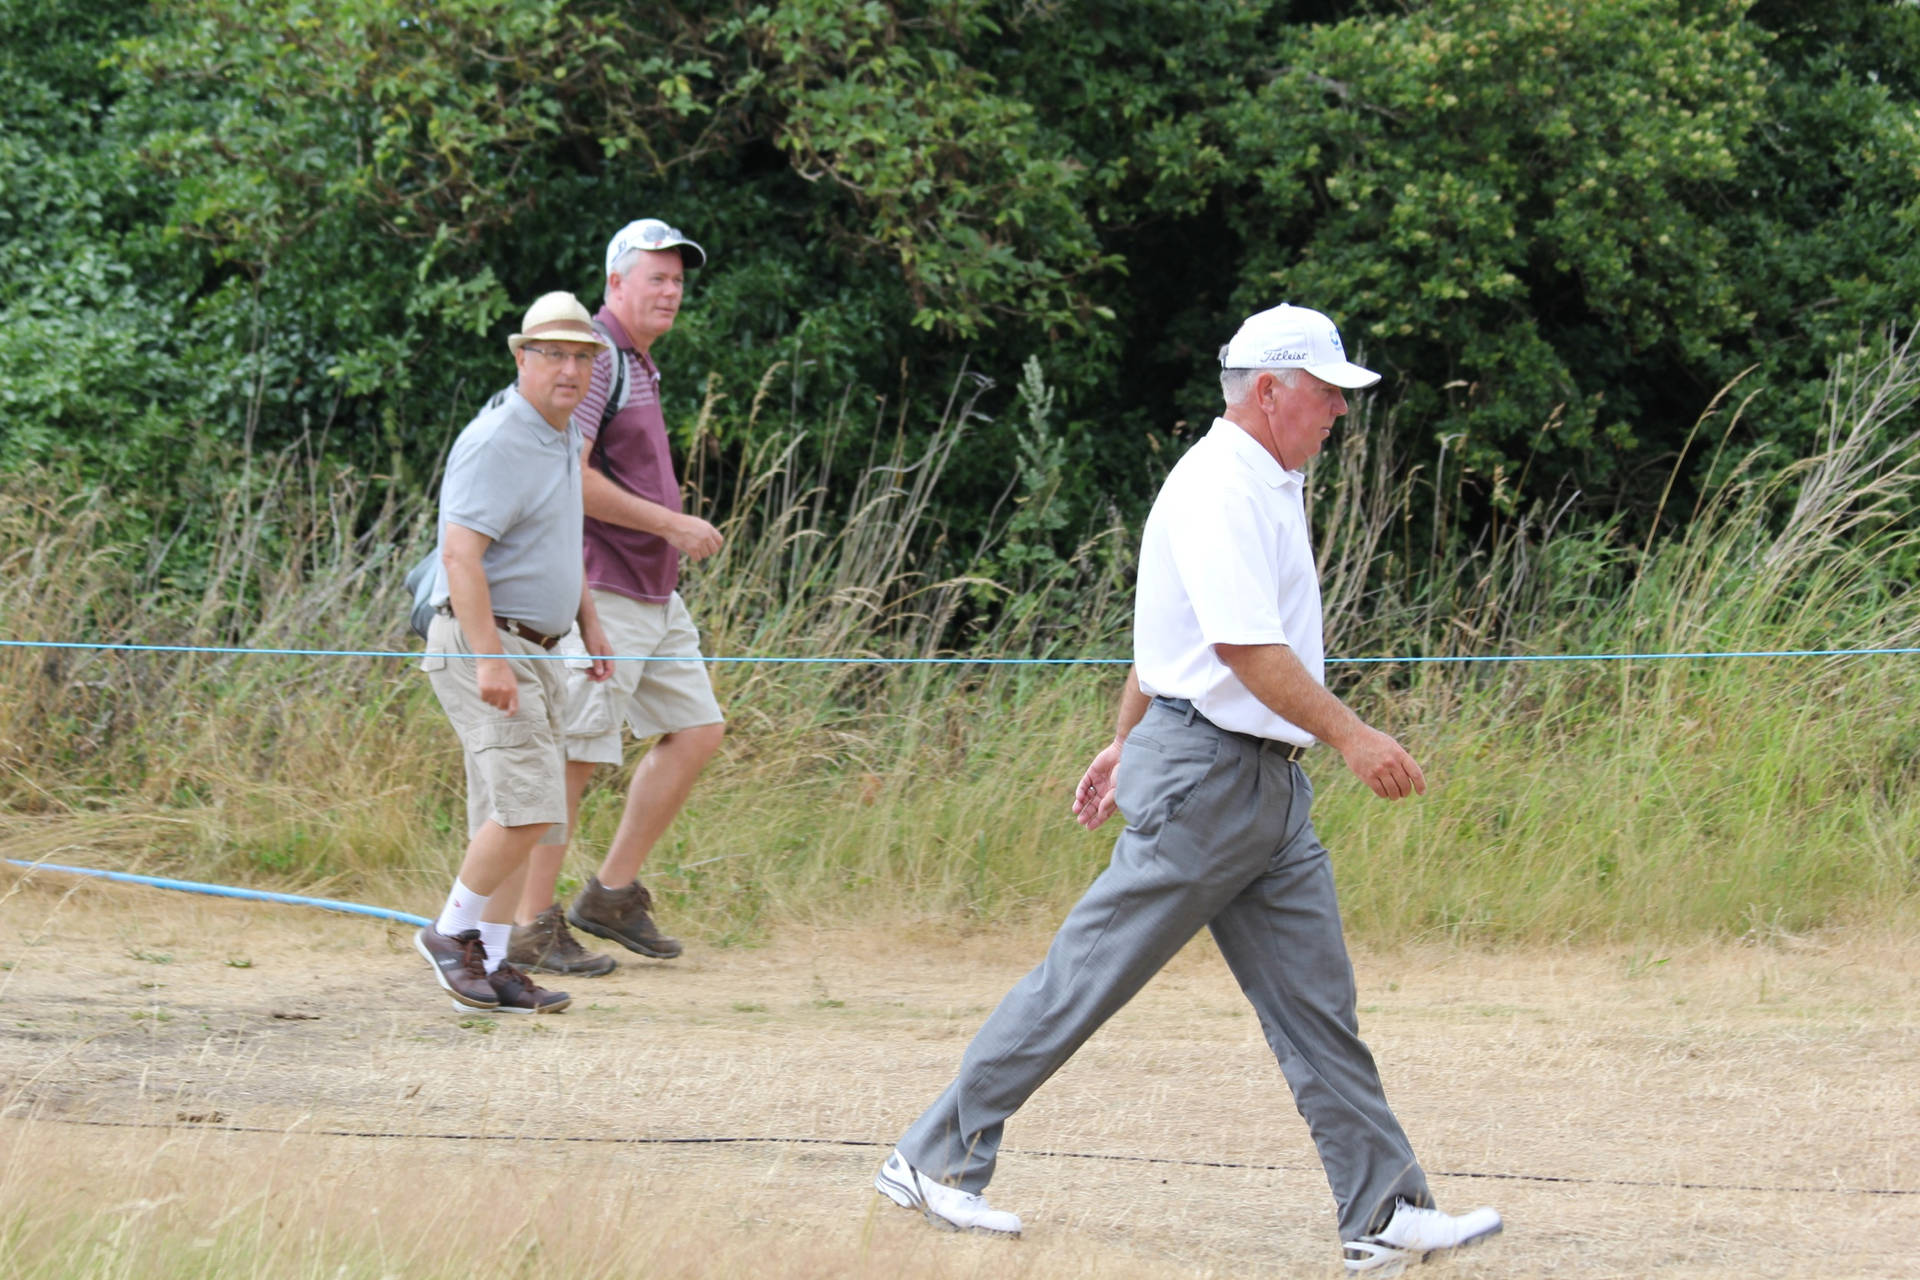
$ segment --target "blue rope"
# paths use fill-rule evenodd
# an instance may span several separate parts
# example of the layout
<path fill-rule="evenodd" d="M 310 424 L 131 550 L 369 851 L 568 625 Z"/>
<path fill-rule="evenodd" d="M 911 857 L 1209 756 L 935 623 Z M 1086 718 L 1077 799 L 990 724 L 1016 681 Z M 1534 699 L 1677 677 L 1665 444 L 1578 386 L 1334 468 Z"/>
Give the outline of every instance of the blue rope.
<path fill-rule="evenodd" d="M 27 869 L 57 872 L 92 877 L 165 889 L 198 893 L 212 896 L 313 907 L 344 913 L 380 918 L 414 926 L 423 926 L 431 923 L 427 918 L 390 909 L 343 901 L 210 884 L 106 870 L 6 859 L 9 865 Z"/>
<path fill-rule="evenodd" d="M 398 658 L 411 659 L 431 658 L 464 659 L 474 656 L 468 653 L 363 650 L 288 649 L 38 641 L 0 640 L 0 647 L 66 649 L 193 654 L 318 657 Z M 766 664 L 854 664 L 887 665 L 923 664 L 944 665 L 1110 665 L 1131 662 L 1127 658 L 1091 659 L 825 657 L 728 657 L 706 656 L 698 660 L 709 663 Z M 675 662 L 692 660 L 682 656 L 660 655 L 593 655 L 617 662 Z M 507 656 L 537 661 L 565 661 L 586 656 L 548 652 L 535 654 L 517 653 Z"/>
<path fill-rule="evenodd" d="M 1638 661 L 1886 656 L 1920 654 L 1920 646 L 1813 650 L 1707 651 L 1533 655 L 1462 655 L 1366 657 L 1329 657 L 1327 663 L 1349 665 L 1388 664 L 1467 664 Z M 0 647 L 222 655 L 425 659 L 429 658 L 464 659 L 473 655 L 460 653 L 375 650 L 294 649 L 11 640 L 0 640 Z M 1125 665 L 1129 658 L 831 657 L 706 656 L 697 660 L 719 664 L 1076 666 Z M 615 662 L 688 661 L 685 657 L 654 655 L 596 655 Z M 511 655 L 537 661 L 566 661 L 581 655 L 544 653 Z"/>
<path fill-rule="evenodd" d="M 1858 656 L 1888 656 L 1920 653 L 1920 647 L 1891 647 L 1818 650 L 1712 651 L 1625 653 L 1596 653 L 1553 655 L 1516 655 L 1346 658 L 1342 657 L 1328 658 L 1327 662 L 1347 664 L 1444 663 L 1539 663 L 1552 662 L 1711 659 L 1808 658 Z"/>

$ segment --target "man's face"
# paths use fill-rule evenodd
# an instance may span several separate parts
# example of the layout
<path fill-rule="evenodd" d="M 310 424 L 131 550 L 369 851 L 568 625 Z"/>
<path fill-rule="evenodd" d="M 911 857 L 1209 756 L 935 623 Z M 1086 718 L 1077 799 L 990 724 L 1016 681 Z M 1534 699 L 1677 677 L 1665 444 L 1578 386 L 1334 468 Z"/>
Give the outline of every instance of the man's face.
<path fill-rule="evenodd" d="M 519 372 L 518 385 L 521 394 L 552 425 L 562 430 L 572 412 L 586 393 L 591 377 L 594 358 L 602 348 L 591 343 L 536 338 L 523 344 L 514 355 Z"/>
<path fill-rule="evenodd" d="M 1295 375 L 1295 384 L 1290 387 L 1271 374 L 1263 375 L 1256 384 L 1256 398 L 1267 418 L 1274 447 L 1283 466 L 1296 471 L 1321 450 L 1334 422 L 1347 411 L 1348 406 L 1341 389 L 1301 369 Z"/>
<path fill-rule="evenodd" d="M 606 299 L 607 304 L 635 344 L 644 351 L 656 339 L 671 329 L 682 300 L 685 284 L 685 269 L 679 249 L 643 251 L 626 275 L 608 275 Z"/>

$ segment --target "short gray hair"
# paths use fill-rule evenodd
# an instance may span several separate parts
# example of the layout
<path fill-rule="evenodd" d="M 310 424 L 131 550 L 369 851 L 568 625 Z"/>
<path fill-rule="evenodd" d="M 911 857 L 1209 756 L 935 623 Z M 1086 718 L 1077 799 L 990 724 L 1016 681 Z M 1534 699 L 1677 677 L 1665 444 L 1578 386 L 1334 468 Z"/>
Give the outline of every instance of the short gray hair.
<path fill-rule="evenodd" d="M 1262 368 L 1222 368 L 1220 382 L 1225 404 L 1230 407 L 1243 401 L 1251 392 L 1258 375 L 1265 373 L 1273 374 L 1284 386 L 1291 387 L 1296 385 L 1300 369 L 1292 367 L 1266 369 Z"/>
<path fill-rule="evenodd" d="M 629 248 L 616 259 L 610 266 L 608 270 L 609 276 L 618 275 L 624 279 L 642 257 L 645 251 L 637 246 Z"/>

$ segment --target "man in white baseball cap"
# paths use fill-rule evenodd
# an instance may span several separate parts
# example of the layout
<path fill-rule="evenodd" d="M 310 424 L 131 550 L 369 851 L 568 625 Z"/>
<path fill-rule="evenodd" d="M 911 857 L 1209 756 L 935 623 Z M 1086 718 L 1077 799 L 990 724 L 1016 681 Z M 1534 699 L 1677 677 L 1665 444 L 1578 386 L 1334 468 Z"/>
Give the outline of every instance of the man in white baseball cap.
<path fill-rule="evenodd" d="M 1298 471 L 1323 446 L 1334 422 L 1348 410 L 1343 391 L 1371 387 L 1381 375 L 1349 361 L 1336 327 L 1326 315 L 1311 309 L 1282 304 L 1248 317 L 1220 352 L 1222 389 L 1229 407 L 1247 405 L 1246 421 L 1239 424 L 1288 471 Z"/>
<path fill-rule="evenodd" d="M 653 896 L 638 876 L 650 851 L 680 810 L 724 734 L 724 720 L 701 655 L 698 630 L 677 589 L 682 556 L 698 560 L 719 551 L 723 537 L 709 521 L 685 510 L 669 447 L 653 347 L 674 327 L 685 292 L 687 272 L 707 262 L 703 248 L 660 218 L 640 218 L 621 228 L 606 245 L 606 302 L 593 321 L 611 343 L 594 365 L 592 383 L 573 417 L 583 437 L 584 553 L 587 583 L 612 650 L 587 649 L 646 661 L 617 661 L 604 684 L 573 669 L 567 686 L 567 787 L 570 822 L 596 766 L 623 763 L 622 726 L 637 739 L 657 739 L 635 766 L 619 824 L 598 868 L 564 911 L 555 897 L 566 850 L 563 836 L 533 849 L 516 917 L 510 960 L 526 969 L 585 977 L 613 970 L 614 957 L 581 947 L 571 929 L 605 938 L 640 956 L 667 961 L 681 955 L 682 944 L 655 925 Z M 609 407 L 616 386 L 624 387 L 624 398 Z"/>
<path fill-rule="evenodd" d="M 1090 830 L 1122 810 L 1126 823 L 1106 868 L 1064 920 L 1044 960 L 1006 995 L 967 1047 L 951 1085 L 907 1130 L 874 1178 L 879 1193 L 943 1226 L 1017 1236 L 1021 1218 L 984 1200 L 1007 1123 L 1034 1092 L 1204 926 L 1251 1004 L 1314 1141 L 1336 1203 L 1343 1265 L 1351 1273 L 1397 1274 L 1410 1261 L 1482 1240 L 1502 1229 L 1499 1213 L 1487 1207 L 1456 1216 L 1440 1211 L 1358 1031 L 1355 983 L 1344 942 L 1330 857 L 1314 830 L 1306 762 L 1321 743 L 1384 800 L 1425 793 L 1423 770 L 1395 738 L 1367 724 L 1325 687 L 1321 597 L 1304 503 L 1302 469 L 1346 407 L 1344 390 L 1373 384 L 1378 376 L 1347 361 L 1334 325 L 1319 312 L 1282 305 L 1249 318 L 1222 351 L 1223 412 L 1169 472 L 1142 529 L 1132 652 L 1112 742 L 1097 753 L 1077 788 L 1072 812 Z"/>

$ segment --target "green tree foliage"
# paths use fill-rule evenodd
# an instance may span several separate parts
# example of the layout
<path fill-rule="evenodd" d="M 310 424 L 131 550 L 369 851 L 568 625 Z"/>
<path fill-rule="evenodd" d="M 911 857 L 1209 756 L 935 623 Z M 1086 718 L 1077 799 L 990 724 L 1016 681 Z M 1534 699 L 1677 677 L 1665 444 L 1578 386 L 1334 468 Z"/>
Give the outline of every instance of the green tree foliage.
<path fill-rule="evenodd" d="M 179 422 L 168 409 L 187 396 L 181 363 L 171 345 L 176 296 L 193 278 L 160 249 L 157 210 L 162 184 L 138 156 L 139 133 L 121 117 L 118 78 L 100 62 L 115 40 L 145 29 L 145 5 L 110 1 L 83 7 L 42 0 L 0 0 L 0 198 L 0 462 L 83 448 L 105 478 L 138 483 L 163 462 L 153 446 Z"/>
<path fill-rule="evenodd" d="M 1135 509 L 1175 444 L 1214 413 L 1213 355 L 1240 314 L 1285 298 L 1331 311 L 1375 368 L 1415 461 L 1453 460 L 1489 511 L 1571 488 L 1640 522 L 1713 392 L 1758 364 L 1746 442 L 1805 447 L 1817 388 L 1835 358 L 1920 315 L 1920 7 L 1869 0 L 1294 0 L 761 0 L 638 6 L 619 0 L 162 0 L 150 5 L 3 0 L 0 287 L 0 462 L 60 454 L 111 482 L 192 488 L 223 448 L 306 441 L 318 457 L 380 471 L 419 496 L 451 434 L 509 371 L 499 342 L 528 298 L 554 286 L 598 298 L 604 239 L 627 218 L 653 213 L 686 228 L 712 255 L 663 354 L 671 419 L 683 433 L 705 406 L 725 465 L 764 433 L 868 403 L 873 434 L 924 428 L 962 367 L 1000 383 L 949 474 L 948 520 L 981 528 L 1025 456 L 1019 372 L 1037 354 L 1050 388 L 1048 537 L 1063 551 L 1109 495 Z M 792 413 L 751 412 L 772 391 Z"/>
<path fill-rule="evenodd" d="M 997 92 L 992 76 L 963 62 L 959 55 L 1000 33 L 981 6 L 957 4 L 939 18 L 947 41 L 902 40 L 897 15 L 879 3 L 847 6 L 837 0 L 792 0 L 750 16 L 751 36 L 778 65 L 768 73 L 770 95 L 784 120 L 774 139 L 806 181 L 832 185 L 860 216 L 851 224 L 841 220 L 839 202 L 824 202 L 811 228 L 825 245 L 843 241 L 852 256 L 873 255 L 894 264 L 914 304 L 914 326 L 968 342 L 1002 319 L 1041 327 L 1057 337 L 1085 337 L 1090 318 L 1113 318 L 1088 300 L 1083 281 L 1117 261 L 1100 253 L 1079 197 L 1079 168 L 1039 131 L 1032 106 Z"/>
<path fill-rule="evenodd" d="M 1436 433 L 1460 437 L 1466 462 L 1488 470 L 1527 454 L 1530 440 L 1552 421 L 1546 460 L 1559 463 L 1611 461 L 1635 445 L 1635 429 L 1668 408 L 1665 383 L 1691 369 L 1712 380 L 1722 342 L 1752 323 L 1721 263 L 1729 247 L 1717 213 L 1763 107 L 1760 33 L 1727 10 L 1685 19 L 1670 0 L 1529 4 L 1449 0 L 1390 21 L 1357 21 L 1298 33 L 1277 52 L 1289 60 L 1223 128 L 1256 182 L 1234 209 L 1240 227 L 1277 229 L 1249 252 L 1240 298 L 1247 303 L 1275 287 L 1304 298 L 1337 298 L 1358 321 L 1351 338 L 1410 383 L 1407 412 Z M 1703 403 L 1696 391 L 1679 408 L 1684 415 Z"/>

